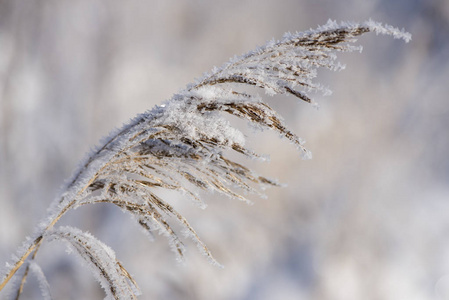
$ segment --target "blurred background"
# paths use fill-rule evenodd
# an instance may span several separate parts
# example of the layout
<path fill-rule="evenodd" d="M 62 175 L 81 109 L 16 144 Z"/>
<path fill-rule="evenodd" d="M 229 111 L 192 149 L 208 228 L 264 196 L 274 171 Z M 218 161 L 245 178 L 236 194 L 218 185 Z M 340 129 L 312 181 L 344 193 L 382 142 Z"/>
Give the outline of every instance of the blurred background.
<path fill-rule="evenodd" d="M 303 162 L 292 145 L 271 133 L 249 133 L 252 147 L 271 156 L 270 163 L 242 162 L 289 186 L 267 190 L 267 199 L 252 198 L 252 206 L 213 195 L 203 195 L 209 207 L 202 210 L 168 193 L 225 269 L 214 268 L 189 241 L 185 265 L 177 263 L 163 236 L 150 242 L 128 216 L 116 208 L 102 205 L 81 208 L 66 215 L 60 224 L 69 224 L 91 232 L 114 249 L 118 257 L 143 290 L 142 299 L 338 299 L 346 300 L 357 299 L 449 299 L 449 2 L 445 0 L 341 0 L 188 1 L 132 0 L 22 1 L 0 0 L 0 264 L 4 264 L 45 214 L 47 208 L 84 155 L 100 138 L 132 117 L 167 99 L 205 71 L 285 33 L 306 30 L 325 23 L 329 19 L 363 21 L 370 18 L 405 29 L 414 35 L 409 44 L 387 37 L 368 34 L 359 39 L 365 51 L 339 56 L 348 69 L 338 73 L 322 71 L 317 79 L 334 91 L 331 97 L 314 96 L 320 107 L 319 111 L 291 97 L 273 97 L 266 100 L 284 116 L 287 124 L 306 141 L 315 158 Z M 67 256 L 64 244 L 53 242 L 43 246 L 37 258 L 50 283 L 53 299 L 102 299 L 104 294 L 95 279 L 73 254 Z M 40 293 L 36 279 L 30 275 L 22 299 L 39 299 Z"/>

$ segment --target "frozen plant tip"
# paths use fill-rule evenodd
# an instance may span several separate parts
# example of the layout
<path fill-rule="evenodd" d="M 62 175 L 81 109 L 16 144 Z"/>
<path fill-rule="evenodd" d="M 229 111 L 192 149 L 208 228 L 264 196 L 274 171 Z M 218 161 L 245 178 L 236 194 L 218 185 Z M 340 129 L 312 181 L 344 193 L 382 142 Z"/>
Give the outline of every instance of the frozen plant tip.
<path fill-rule="evenodd" d="M 2 273 L 0 288 L 1 291 L 20 267 L 26 268 L 20 284 L 13 294 L 19 299 L 29 268 L 38 275 L 45 295 L 49 293 L 44 275 L 34 261 L 40 245 L 45 241 L 62 240 L 68 243 L 83 259 L 93 272 L 105 291 L 107 299 L 132 299 L 137 297 L 139 290 L 136 283 L 116 258 L 113 250 L 91 235 L 75 228 L 67 227 L 53 228 L 63 215 L 70 210 L 86 204 L 111 203 L 132 215 L 137 223 L 151 234 L 154 230 L 166 236 L 177 257 L 182 260 L 184 249 L 183 241 L 172 228 L 172 222 L 178 222 L 211 262 L 216 262 L 209 250 L 189 223 L 167 200 L 156 195 L 156 191 L 163 189 L 178 191 L 199 205 L 205 206 L 198 194 L 199 190 L 214 191 L 239 200 L 248 201 L 242 194 L 248 192 L 257 194 L 262 186 L 278 185 L 275 181 L 265 178 L 226 156 L 227 152 L 234 151 L 250 158 L 257 158 L 258 154 L 250 150 L 245 143 L 245 137 L 239 129 L 232 126 L 225 114 L 235 116 L 263 129 L 274 130 L 293 144 L 304 158 L 310 158 L 311 154 L 304 146 L 304 142 L 284 124 L 281 117 L 258 96 L 233 90 L 231 84 L 253 85 L 262 88 L 269 94 L 290 94 L 308 103 L 312 103 L 311 92 L 328 93 L 327 89 L 314 81 L 319 68 L 338 70 L 344 67 L 336 61 L 336 52 L 349 52 L 362 49 L 353 45 L 357 36 L 369 32 L 391 35 L 409 42 L 410 34 L 392 27 L 369 21 L 361 24 L 329 22 L 325 25 L 302 33 L 287 34 L 279 41 L 270 41 L 266 45 L 231 60 L 222 66 L 205 75 L 163 104 L 136 117 L 120 129 L 113 132 L 83 161 L 66 186 L 62 195 L 54 201 L 47 216 L 34 233 L 20 248 L 15 258 Z"/>

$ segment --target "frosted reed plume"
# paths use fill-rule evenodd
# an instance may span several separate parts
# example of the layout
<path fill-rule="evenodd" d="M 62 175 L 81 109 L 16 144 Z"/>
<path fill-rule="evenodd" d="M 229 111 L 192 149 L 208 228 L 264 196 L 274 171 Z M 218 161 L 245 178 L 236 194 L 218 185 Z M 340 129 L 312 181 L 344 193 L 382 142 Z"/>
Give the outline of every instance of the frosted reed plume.
<path fill-rule="evenodd" d="M 205 206 L 198 194 L 199 190 L 214 191 L 239 200 L 248 201 L 242 194 L 248 193 L 259 193 L 260 187 L 278 185 L 275 181 L 261 176 L 239 163 L 227 157 L 227 153 L 233 151 L 253 159 L 260 156 L 245 145 L 245 137 L 225 116 L 232 115 L 260 128 L 274 130 L 293 144 L 305 160 L 312 155 L 304 146 L 304 142 L 284 124 L 281 117 L 258 96 L 233 90 L 228 83 L 235 83 L 260 87 L 270 94 L 290 94 L 308 103 L 313 102 L 309 94 L 313 92 L 329 93 L 327 89 L 314 81 L 319 67 L 337 71 L 345 67 L 336 61 L 336 52 L 349 52 L 362 49 L 353 45 L 357 36 L 371 31 L 403 39 L 407 42 L 411 39 L 410 34 L 392 27 L 371 21 L 360 24 L 329 22 L 325 25 L 305 32 L 285 35 L 280 41 L 272 40 L 262 47 L 243 55 L 232 59 L 221 67 L 213 70 L 164 103 L 136 117 L 120 129 L 113 132 L 81 163 L 60 197 L 55 200 L 48 215 L 38 227 L 32 237 L 27 239 L 2 274 L 1 291 L 20 267 L 26 268 L 21 283 L 13 295 L 19 299 L 29 269 L 38 275 L 42 286 L 48 286 L 41 270 L 34 261 L 35 257 L 42 242 L 52 240 L 62 240 L 68 243 L 86 262 L 104 289 L 107 298 L 118 299 L 134 299 L 140 294 L 137 284 L 116 258 L 113 250 L 88 233 L 72 227 L 55 228 L 55 225 L 66 212 L 82 205 L 107 202 L 115 205 L 132 215 L 137 223 L 151 235 L 154 230 L 166 236 L 173 251 L 179 259 L 183 258 L 184 248 L 183 241 L 172 228 L 172 221 L 179 222 L 184 229 L 184 233 L 194 241 L 202 253 L 212 262 L 218 264 L 207 247 L 189 223 L 168 201 L 157 196 L 156 192 L 161 189 L 176 190 L 200 206 Z M 49 295 L 49 290 L 45 287 L 42 294 Z"/>

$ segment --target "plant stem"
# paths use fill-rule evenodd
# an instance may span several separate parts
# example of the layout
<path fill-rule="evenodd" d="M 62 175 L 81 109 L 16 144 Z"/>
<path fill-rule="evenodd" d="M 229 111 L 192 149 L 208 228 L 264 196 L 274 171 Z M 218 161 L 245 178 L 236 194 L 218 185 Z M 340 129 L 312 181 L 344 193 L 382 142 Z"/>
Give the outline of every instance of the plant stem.
<path fill-rule="evenodd" d="M 75 202 L 73 201 L 62 209 L 58 215 L 55 218 L 43 231 L 34 241 L 25 252 L 14 265 L 14 266 L 9 272 L 6 277 L 0 285 L 0 292 L 14 275 L 18 270 L 24 263 L 30 254 L 34 251 L 33 258 L 34 259 L 41 243 L 42 243 L 45 233 L 54 226 L 65 213 L 72 207 Z M 23 284 L 28 272 L 27 273 L 28 269 L 25 273 L 16 299 L 18 298 L 23 287 Z"/>

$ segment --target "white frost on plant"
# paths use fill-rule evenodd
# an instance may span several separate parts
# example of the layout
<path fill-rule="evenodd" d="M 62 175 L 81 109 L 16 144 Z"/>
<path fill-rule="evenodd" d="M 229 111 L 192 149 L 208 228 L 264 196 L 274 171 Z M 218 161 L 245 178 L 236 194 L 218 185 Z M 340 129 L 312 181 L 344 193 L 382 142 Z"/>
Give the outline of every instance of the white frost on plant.
<path fill-rule="evenodd" d="M 399 29 L 390 25 L 386 24 L 383 24 L 379 22 L 376 22 L 370 19 L 370 20 L 364 23 L 363 24 L 370 28 L 369 29 L 377 34 L 391 35 L 393 38 L 397 39 L 401 39 L 405 41 L 407 43 L 411 41 L 412 37 L 412 35 L 404 30 L 405 29 Z"/>
<path fill-rule="evenodd" d="M 305 142 L 289 129 L 279 115 L 258 96 L 235 91 L 227 84 L 240 84 L 260 87 L 269 95 L 290 94 L 317 107 L 310 94 L 318 92 L 327 95 L 331 90 L 315 81 L 319 69 L 341 70 L 345 67 L 337 61 L 337 52 L 361 51 L 362 47 L 353 44 L 358 36 L 369 31 L 389 35 L 409 42 L 412 36 L 403 30 L 369 20 L 363 23 L 340 23 L 330 20 L 325 25 L 303 32 L 287 33 L 279 40 L 270 40 L 264 45 L 243 55 L 234 57 L 222 66 L 212 70 L 164 103 L 135 117 L 126 124 L 110 133 L 86 157 L 48 210 L 48 215 L 37 227 L 34 234 L 23 243 L 1 277 L 3 282 L 16 271 L 33 251 L 37 251 L 44 238 L 65 240 L 89 265 L 109 297 L 118 295 L 125 300 L 138 293 L 135 283 L 116 259 L 113 251 L 91 235 L 71 227 L 52 228 L 66 212 L 82 205 L 107 202 L 115 205 L 134 216 L 137 223 L 149 233 L 157 231 L 168 238 L 171 248 L 181 258 L 185 248 L 170 224 L 173 218 L 180 223 L 187 237 L 191 238 L 208 258 L 216 263 L 210 252 L 184 217 L 177 212 L 167 201 L 158 197 L 155 191 L 165 189 L 179 192 L 201 207 L 205 207 L 196 190 L 220 193 L 229 197 L 251 203 L 242 194 L 255 193 L 267 186 L 280 186 L 277 182 L 264 177 L 227 157 L 228 153 L 233 151 L 249 158 L 262 157 L 245 145 L 245 137 L 224 115 L 232 115 L 259 129 L 273 130 L 296 147 L 304 159 L 310 159 L 313 154 L 303 146 Z"/>
<path fill-rule="evenodd" d="M 41 294 L 44 300 L 50 300 L 52 299 L 50 291 L 50 286 L 42 270 L 38 264 L 33 261 L 29 263 L 30 270 L 36 277 L 38 281 L 40 289 L 41 289 Z"/>
<path fill-rule="evenodd" d="M 140 294 L 139 289 L 133 280 L 116 259 L 114 251 L 109 247 L 97 239 L 91 234 L 72 227 L 65 226 L 50 230 L 45 235 L 51 240 L 63 240 L 77 253 L 90 268 L 95 277 L 100 283 L 106 294 L 106 299 L 137 299 L 136 296 Z"/>

